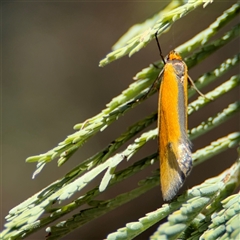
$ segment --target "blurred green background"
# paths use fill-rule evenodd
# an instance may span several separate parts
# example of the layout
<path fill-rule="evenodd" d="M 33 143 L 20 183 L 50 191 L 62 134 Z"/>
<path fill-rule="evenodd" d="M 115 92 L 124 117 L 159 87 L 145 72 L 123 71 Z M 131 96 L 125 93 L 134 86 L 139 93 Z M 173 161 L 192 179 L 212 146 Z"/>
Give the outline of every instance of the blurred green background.
<path fill-rule="evenodd" d="M 24 163 L 27 157 L 45 152 L 54 147 L 68 135 L 74 132 L 72 128 L 76 123 L 82 122 L 100 112 L 111 99 L 119 94 L 131 84 L 132 78 L 138 71 L 159 59 L 158 49 L 154 41 L 141 51 L 130 58 L 125 57 L 103 68 L 98 67 L 99 61 L 109 52 L 111 47 L 118 39 L 124 33 L 134 24 L 143 21 L 157 12 L 169 1 L 153 2 L 124 1 L 118 2 L 103 2 L 99 1 L 91 2 L 18 2 L 2 2 L 2 129 L 1 198 L 1 229 L 5 222 L 4 218 L 10 209 L 62 176 L 79 163 L 104 147 L 126 129 L 129 125 L 156 110 L 157 106 L 157 94 L 125 115 L 103 132 L 96 135 L 88 142 L 62 167 L 57 168 L 55 160 L 46 166 L 42 172 L 32 181 L 31 177 L 36 165 Z M 147 212 L 157 209 L 162 203 L 160 189 L 157 187 L 141 197 L 90 223 L 68 235 L 63 239 L 104 239 L 106 235 L 130 222 L 135 221 Z M 160 42 L 165 55 L 173 49 L 207 27 L 213 21 L 226 9 L 236 1 L 216 1 L 205 9 L 200 7 L 183 19 L 173 25 L 170 31 L 160 37 Z M 194 169 L 181 191 L 202 182 L 207 178 L 219 174 L 237 158 L 236 149 L 231 149 Z M 239 51 L 239 39 L 236 39 L 190 71 L 190 76 L 195 79 L 202 74 L 215 68 L 223 61 Z M 189 127 L 195 127 L 204 120 L 220 111 L 239 98 L 240 92 L 238 88 L 189 117 Z M 228 122 L 193 142 L 193 151 L 208 144 L 214 140 L 239 129 L 239 114 Z M 137 181 L 147 176 L 153 170 L 159 167 L 155 163 L 151 168 L 133 177 L 131 182 L 125 181 L 116 189 L 112 189 L 103 193 L 99 199 L 105 199 L 135 187 Z M 133 158 L 132 162 L 145 156 L 149 153 L 157 150 L 157 141 L 152 141 Z M 228 79 L 231 75 L 239 73 L 239 65 L 202 92 L 212 89 L 220 83 Z M 46 233 L 42 230 L 26 239 L 44 239 Z M 223 28 L 219 34 L 223 34 L 239 21 L 239 17 Z M 154 226 L 147 232 L 136 239 L 146 239 L 158 226 Z M 100 176 L 89 187 L 95 186 L 101 180 Z"/>

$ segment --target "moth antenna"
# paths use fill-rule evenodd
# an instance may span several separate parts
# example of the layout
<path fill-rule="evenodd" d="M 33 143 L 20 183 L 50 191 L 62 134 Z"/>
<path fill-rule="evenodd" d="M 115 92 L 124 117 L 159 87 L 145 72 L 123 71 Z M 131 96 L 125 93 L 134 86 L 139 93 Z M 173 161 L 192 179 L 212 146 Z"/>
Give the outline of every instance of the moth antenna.
<path fill-rule="evenodd" d="M 161 57 L 164 64 L 165 66 L 166 63 L 164 58 L 162 52 L 159 41 L 158 40 L 158 32 L 156 32 L 155 35 L 155 37 L 159 51 L 160 57 Z"/>

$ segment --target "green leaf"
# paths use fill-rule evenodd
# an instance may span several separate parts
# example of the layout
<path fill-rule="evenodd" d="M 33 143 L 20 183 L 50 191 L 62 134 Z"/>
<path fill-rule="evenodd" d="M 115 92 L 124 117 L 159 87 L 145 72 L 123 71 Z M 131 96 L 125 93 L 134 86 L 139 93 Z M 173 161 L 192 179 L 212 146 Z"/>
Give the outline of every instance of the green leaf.
<path fill-rule="evenodd" d="M 87 159 L 80 159 L 79 164 L 62 177 L 10 210 L 6 218 L 5 228 L 1 234 L 1 239 L 23 239 L 40 229 L 47 226 L 48 239 L 58 239 L 78 228 L 140 196 L 159 184 L 159 169 L 139 181 L 133 189 L 118 193 L 118 185 L 124 181 L 131 181 L 130 177 L 145 170 L 158 160 L 158 152 L 153 152 L 133 163 L 132 157 L 151 140 L 157 138 L 158 129 L 149 126 L 158 119 L 156 112 L 135 123 L 104 148 Z M 233 194 L 234 190 L 240 186 L 239 180 L 240 160 L 237 160 L 230 168 L 223 171 L 219 176 L 206 180 L 201 184 L 188 190 L 168 204 L 164 204 L 155 211 L 146 214 L 138 220 L 129 223 L 115 232 L 108 235 L 107 239 L 132 239 L 163 219 L 166 223 L 162 223 L 150 239 L 237 239 L 240 235 L 238 224 L 239 210 L 239 194 Z M 164 65 L 159 61 L 146 67 L 135 75 L 133 83 L 120 94 L 112 99 L 100 113 L 74 126 L 75 132 L 70 134 L 55 147 L 45 153 L 27 158 L 26 162 L 38 162 L 33 178 L 50 162 L 58 158 L 58 166 L 64 167 L 64 163 L 92 137 L 105 129 L 129 111 L 140 104 L 156 92 L 161 82 L 157 81 L 152 89 L 152 85 Z M 173 1 L 164 9 L 142 23 L 133 26 L 114 46 L 114 51 L 110 53 L 100 63 L 101 67 L 126 55 L 130 56 L 149 44 L 157 31 L 159 35 L 171 30 L 172 23 L 179 21 L 191 12 L 205 10 L 202 6 L 206 7 L 211 1 L 180 1 Z M 181 54 L 190 69 L 197 65 L 240 35 L 240 25 L 232 21 L 240 12 L 240 2 L 238 1 L 224 11 L 209 27 L 198 33 L 192 38 L 176 48 Z M 240 55 L 237 51 L 217 66 L 212 66 L 211 72 L 204 72 L 196 81 L 196 86 L 200 89 L 214 82 L 215 86 L 212 90 L 205 91 L 205 98 L 201 96 L 189 103 L 188 108 L 189 115 L 201 109 L 204 110 L 205 106 L 222 97 L 234 89 L 239 88 L 240 80 L 240 75 L 230 71 L 239 64 Z M 221 129 L 221 124 L 240 113 L 240 103 L 237 98 L 222 106 L 217 114 L 212 114 L 198 125 L 189 130 L 189 139 L 195 139 L 207 133 L 211 134 L 211 130 L 217 127 Z M 240 142 L 240 131 L 224 134 L 221 138 L 215 139 L 204 147 L 195 151 L 192 155 L 194 167 L 230 148 L 237 148 Z M 115 188 L 115 196 L 99 200 L 100 193 L 110 188 Z M 94 186 L 90 185 L 101 173 L 103 178 Z M 222 28 L 231 22 L 233 26 L 228 32 Z M 121 170 L 117 168 L 125 161 L 129 164 Z M 188 89 L 189 98 L 195 94 L 194 89 Z M 81 211 L 72 213 L 81 206 Z"/>

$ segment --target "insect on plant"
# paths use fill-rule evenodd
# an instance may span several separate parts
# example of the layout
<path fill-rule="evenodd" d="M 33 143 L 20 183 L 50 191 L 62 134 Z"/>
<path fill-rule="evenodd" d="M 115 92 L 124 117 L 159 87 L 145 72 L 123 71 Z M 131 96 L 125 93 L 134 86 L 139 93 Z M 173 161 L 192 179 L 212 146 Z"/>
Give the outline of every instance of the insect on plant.
<path fill-rule="evenodd" d="M 204 96 L 196 87 L 192 79 L 188 75 L 188 69 L 186 64 L 178 53 L 173 50 L 169 53 L 165 62 L 157 36 L 157 31 L 155 35 L 156 40 L 161 57 L 164 64 L 164 67 L 157 79 L 161 79 L 161 84 L 159 93 L 158 108 L 158 124 L 159 138 L 158 143 L 159 147 L 160 167 L 160 178 L 162 194 L 165 201 L 169 201 L 175 197 L 178 191 L 182 186 L 186 178 L 189 174 L 192 168 L 191 145 L 187 135 L 187 124 L 188 126 L 187 112 L 188 98 L 187 94 L 188 80 L 200 95 Z"/>

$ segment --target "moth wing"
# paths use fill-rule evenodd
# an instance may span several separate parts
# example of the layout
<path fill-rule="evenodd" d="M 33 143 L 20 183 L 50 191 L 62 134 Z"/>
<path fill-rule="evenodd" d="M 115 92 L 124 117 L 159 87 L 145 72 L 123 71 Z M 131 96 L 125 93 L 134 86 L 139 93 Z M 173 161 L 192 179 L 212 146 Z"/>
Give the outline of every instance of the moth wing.
<path fill-rule="evenodd" d="M 161 159 L 160 169 L 161 177 L 161 187 L 164 201 L 169 201 L 174 198 L 174 197 L 182 186 L 187 176 L 190 172 L 192 167 L 192 163 L 191 152 L 189 146 L 189 144 L 185 142 L 186 143 L 179 143 L 175 144 L 170 142 L 165 150 L 165 154 L 163 155 L 163 159 Z"/>

